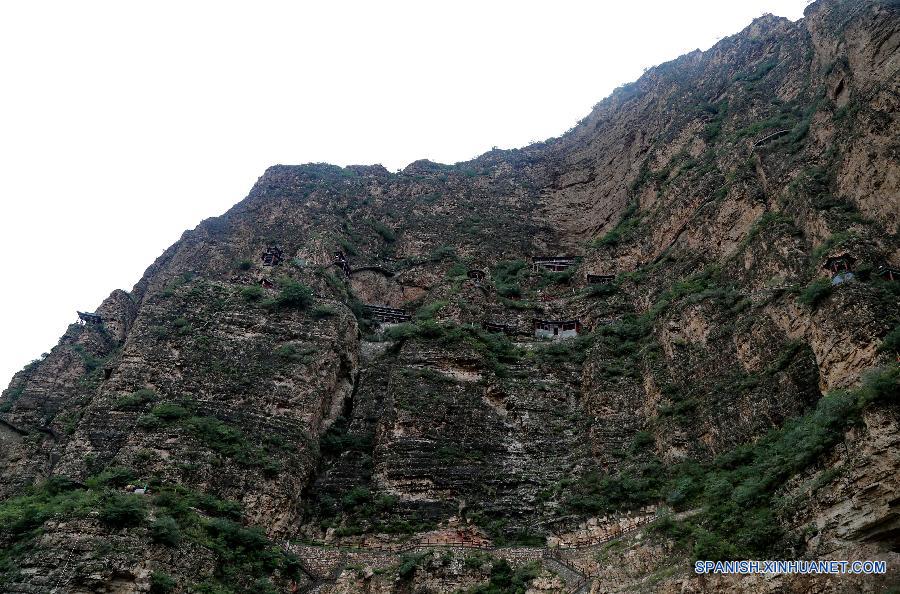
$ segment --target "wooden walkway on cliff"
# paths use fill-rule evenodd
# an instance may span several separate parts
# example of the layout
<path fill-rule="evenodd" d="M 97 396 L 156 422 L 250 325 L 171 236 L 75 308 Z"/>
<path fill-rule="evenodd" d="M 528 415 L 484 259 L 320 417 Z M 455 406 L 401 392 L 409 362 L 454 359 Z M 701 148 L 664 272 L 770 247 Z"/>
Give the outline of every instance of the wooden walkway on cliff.
<path fill-rule="evenodd" d="M 383 306 L 367 304 L 363 306 L 366 312 L 374 319 L 383 323 L 399 323 L 406 322 L 411 320 L 411 316 L 404 311 L 400 309 Z"/>
<path fill-rule="evenodd" d="M 510 546 L 502 547 L 487 543 L 462 540 L 455 542 L 442 539 L 423 539 L 413 543 L 371 543 L 354 546 L 332 546 L 321 544 L 305 544 L 284 542 L 283 546 L 288 550 L 302 557 L 304 552 L 319 551 L 321 556 L 331 556 L 333 567 L 326 571 L 317 571 L 304 565 L 304 570 L 313 582 L 298 591 L 304 594 L 313 594 L 321 591 L 325 586 L 336 582 L 343 568 L 348 565 L 372 560 L 377 556 L 384 556 L 386 564 L 399 555 L 420 554 L 435 551 L 465 553 L 469 551 L 483 551 L 511 562 L 523 562 L 540 560 L 566 582 L 566 594 L 583 594 L 589 592 L 593 583 L 592 576 L 585 573 L 562 555 L 567 551 L 589 551 L 605 547 L 611 542 L 621 539 L 657 521 L 656 515 L 647 514 L 633 518 L 635 522 L 628 528 L 610 531 L 606 537 L 582 543 L 545 547 Z M 694 512 L 682 512 L 675 517 L 684 517 Z"/>

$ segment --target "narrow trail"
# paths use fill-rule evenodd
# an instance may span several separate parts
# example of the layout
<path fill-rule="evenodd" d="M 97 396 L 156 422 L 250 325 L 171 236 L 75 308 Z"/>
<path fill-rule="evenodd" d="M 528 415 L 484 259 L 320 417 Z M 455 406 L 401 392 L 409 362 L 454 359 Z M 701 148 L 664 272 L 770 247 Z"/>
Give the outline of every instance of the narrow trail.
<path fill-rule="evenodd" d="M 564 580 L 566 594 L 588 594 L 593 584 L 593 578 L 561 556 L 563 551 L 588 551 L 601 548 L 612 542 L 620 540 L 652 523 L 652 521 L 637 525 L 607 538 L 586 544 L 557 547 L 501 547 L 468 543 L 419 543 L 398 547 L 362 546 L 341 551 L 334 567 L 324 575 L 320 575 L 304 566 L 304 572 L 311 578 L 312 582 L 298 590 L 298 594 L 321 594 L 327 586 L 334 585 L 347 565 L 352 553 L 369 553 L 400 556 L 404 554 L 454 550 L 461 552 L 473 550 L 495 553 L 502 557 L 512 551 L 528 553 L 541 560 L 543 566 Z M 335 548 L 317 545 L 299 545 L 324 550 L 336 550 Z M 285 548 L 292 551 L 297 546 L 290 543 L 284 543 Z"/>

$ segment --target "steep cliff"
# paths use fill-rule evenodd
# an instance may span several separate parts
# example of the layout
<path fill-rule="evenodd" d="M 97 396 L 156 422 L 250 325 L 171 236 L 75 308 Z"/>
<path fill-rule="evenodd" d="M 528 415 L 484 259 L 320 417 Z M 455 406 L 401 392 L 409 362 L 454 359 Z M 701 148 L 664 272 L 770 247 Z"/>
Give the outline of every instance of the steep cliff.
<path fill-rule="evenodd" d="M 421 160 L 394 174 L 379 166 L 275 166 L 266 171 L 242 203 L 188 232 L 150 267 L 130 293 L 116 291 L 86 321 L 70 326 L 56 347 L 15 375 L 0 401 L 0 590 L 12 592 L 348 592 L 879 591 L 900 581 L 900 411 L 898 407 L 900 148 L 900 6 L 890 1 L 818 0 L 797 23 L 767 15 L 703 53 L 695 50 L 618 89 L 562 137 L 448 166 Z M 690 562 L 697 558 L 882 559 L 889 563 L 884 576 L 696 576 Z M 401 310 L 412 319 L 398 323 L 365 305 Z M 557 270 L 532 258 L 558 257 Z"/>

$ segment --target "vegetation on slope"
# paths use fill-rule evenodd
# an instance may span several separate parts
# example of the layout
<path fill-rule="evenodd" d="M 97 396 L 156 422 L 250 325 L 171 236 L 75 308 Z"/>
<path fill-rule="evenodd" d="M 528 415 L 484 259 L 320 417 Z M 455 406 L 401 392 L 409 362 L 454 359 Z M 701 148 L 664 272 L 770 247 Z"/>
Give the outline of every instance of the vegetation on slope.
<path fill-rule="evenodd" d="M 176 548 L 184 541 L 208 551 L 216 561 L 215 573 L 194 583 L 180 583 L 191 592 L 225 594 L 249 591 L 276 592 L 270 577 L 277 574 L 282 580 L 300 576 L 298 559 L 271 542 L 260 528 L 241 525 L 241 505 L 183 487 L 154 480 L 149 481 L 150 495 L 135 495 L 122 490 L 124 486 L 138 479 L 128 468 L 112 467 L 80 484 L 61 476 L 55 476 L 28 489 L 25 494 L 0 502 L 0 583 L 14 579 L 18 572 L 16 560 L 38 546 L 46 521 L 89 522 L 95 514 L 100 523 L 113 530 L 139 531 L 148 530 L 152 541 L 162 546 Z M 156 591 L 169 591 L 162 587 L 168 583 L 174 588 L 175 580 L 163 572 L 158 572 L 154 580 Z"/>
<path fill-rule="evenodd" d="M 893 365 L 867 375 L 861 388 L 850 391 L 836 391 L 822 397 L 811 412 L 786 423 L 755 442 L 740 446 L 706 463 L 688 461 L 665 467 L 659 460 L 641 461 L 615 476 L 601 478 L 594 474 L 588 474 L 575 483 L 566 504 L 575 512 L 602 514 L 633 508 L 663 500 L 676 509 L 700 509 L 700 513 L 683 521 L 665 520 L 657 529 L 691 546 L 695 559 L 727 559 L 772 558 L 780 554 L 790 556 L 793 543 L 783 531 L 779 519 L 781 508 L 786 502 L 780 499 L 779 490 L 789 478 L 806 469 L 842 440 L 846 429 L 859 421 L 865 408 L 874 404 L 898 404 L 900 367 Z M 632 455 L 641 449 L 637 442 Z"/>

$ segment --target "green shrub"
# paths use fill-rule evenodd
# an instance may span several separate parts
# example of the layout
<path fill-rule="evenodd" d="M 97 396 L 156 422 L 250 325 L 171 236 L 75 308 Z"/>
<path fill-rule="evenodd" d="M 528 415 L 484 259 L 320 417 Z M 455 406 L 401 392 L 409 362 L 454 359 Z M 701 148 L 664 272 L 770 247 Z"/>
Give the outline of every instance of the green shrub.
<path fill-rule="evenodd" d="M 151 414 L 164 421 L 171 422 L 188 416 L 190 413 L 185 407 L 173 402 L 164 402 L 153 407 Z"/>
<path fill-rule="evenodd" d="M 613 283 L 605 283 L 603 284 L 598 284 L 590 285 L 584 290 L 585 295 L 592 297 L 607 297 L 616 293 L 618 289 L 617 285 Z"/>
<path fill-rule="evenodd" d="M 464 557 L 463 563 L 466 568 L 473 569 L 480 569 L 488 563 L 493 562 L 493 557 L 486 553 L 481 551 L 476 551 Z"/>
<path fill-rule="evenodd" d="M 251 591 L 255 594 L 280 594 L 282 590 L 278 590 L 272 583 L 270 579 L 266 577 L 257 579 L 253 584 Z"/>
<path fill-rule="evenodd" d="M 398 496 L 383 494 L 377 497 L 374 503 L 377 510 L 383 513 L 392 511 L 396 506 L 399 500 Z"/>
<path fill-rule="evenodd" d="M 634 454 L 638 454 L 647 449 L 652 448 L 655 444 L 655 440 L 653 434 L 647 431 L 638 431 L 633 438 L 631 443 L 629 446 L 629 453 Z"/>
<path fill-rule="evenodd" d="M 527 263 L 522 260 L 499 261 L 492 269 L 492 276 L 495 288 L 499 295 L 506 298 L 515 297 L 519 297 L 523 294 L 520 284 L 527 271 Z"/>
<path fill-rule="evenodd" d="M 539 565 L 533 562 L 514 570 L 505 559 L 492 562 L 490 578 L 488 583 L 478 586 L 471 590 L 471 594 L 524 594 L 528 589 L 528 584 L 539 575 Z"/>
<path fill-rule="evenodd" d="M 325 319 L 333 316 L 337 314 L 337 312 L 332 306 L 326 305 L 316 305 L 310 312 L 310 316 L 314 319 L 320 320 L 321 319 Z"/>
<path fill-rule="evenodd" d="M 320 450 L 323 454 L 331 456 L 336 456 L 348 451 L 366 452 L 371 450 L 373 441 L 372 435 L 353 435 L 349 434 L 349 424 L 346 418 L 342 416 L 338 416 L 328 429 L 325 431 L 320 439 Z"/>
<path fill-rule="evenodd" d="M 895 353 L 900 353 L 900 325 L 896 325 L 884 338 L 878 348 L 880 352 L 885 352 L 890 354 Z"/>
<path fill-rule="evenodd" d="M 417 325 L 413 323 L 403 323 L 394 325 L 385 329 L 384 334 L 388 339 L 397 341 L 404 340 L 415 337 L 419 334 L 419 329 Z"/>
<path fill-rule="evenodd" d="M 164 423 L 157 417 L 152 414 L 141 414 L 136 420 L 136 426 L 146 430 L 152 430 L 161 427 Z"/>
<path fill-rule="evenodd" d="M 594 240 L 591 244 L 596 247 L 613 246 L 618 244 L 627 238 L 636 229 L 640 222 L 641 218 L 638 212 L 638 202 L 632 201 L 623 212 L 622 217 L 615 227 L 601 237 Z"/>
<path fill-rule="evenodd" d="M 621 509 L 634 509 L 660 500 L 663 483 L 662 467 L 655 461 L 650 463 L 638 464 L 613 476 L 601 477 L 595 473 L 589 473 L 576 482 L 567 500 L 567 506 L 578 512 L 596 515 L 609 513 Z"/>
<path fill-rule="evenodd" d="M 151 325 L 149 328 L 149 332 L 155 337 L 159 339 L 164 339 L 170 337 L 170 330 L 166 326 L 162 325 Z"/>
<path fill-rule="evenodd" d="M 178 522 L 170 516 L 159 516 L 151 525 L 150 530 L 151 538 L 154 542 L 168 546 L 177 547 L 181 539 L 181 532 Z"/>
<path fill-rule="evenodd" d="M 305 309 L 312 303 L 313 293 L 311 289 L 305 285 L 292 279 L 283 279 L 281 282 L 281 291 L 275 299 L 274 304 L 279 307 L 284 308 L 288 308 Z"/>
<path fill-rule="evenodd" d="M 846 231 L 833 234 L 823 242 L 820 246 L 813 250 L 811 256 L 811 260 L 816 264 L 827 253 L 833 249 L 844 245 L 853 239 L 855 236 L 853 232 Z M 813 179 L 818 180 L 815 174 L 809 174 Z M 822 191 L 817 185 L 816 190 Z"/>
<path fill-rule="evenodd" d="M 554 271 L 547 271 L 545 270 L 541 272 L 540 286 L 543 287 L 549 286 L 555 284 L 569 284 L 575 273 L 575 269 L 571 267 L 565 270 L 556 272 Z"/>
<path fill-rule="evenodd" d="M 219 539 L 224 544 L 229 547 L 241 549 L 245 551 L 256 552 L 263 551 L 268 547 L 269 542 L 261 528 L 256 527 L 246 528 L 235 522 L 221 518 L 214 518 L 206 524 L 207 528 L 212 535 Z"/>
<path fill-rule="evenodd" d="M 371 491 L 367 487 L 357 486 L 349 490 L 342 498 L 341 503 L 347 508 L 353 508 L 357 506 L 365 504 L 371 501 L 372 497 Z"/>
<path fill-rule="evenodd" d="M 190 329 L 190 323 L 185 317 L 179 317 L 174 320 L 173 324 L 180 334 L 184 335 L 188 333 Z"/>
<path fill-rule="evenodd" d="M 689 529 L 693 539 L 693 553 L 696 558 L 716 560 L 785 554 L 786 539 L 780 528 L 781 523 L 776 515 L 776 493 L 790 477 L 807 468 L 843 439 L 847 427 L 859 419 L 862 411 L 869 403 L 888 402 L 897 398 L 900 367 L 894 364 L 865 374 L 862 385 L 852 392 L 836 391 L 822 397 L 811 411 L 800 417 L 786 422 L 781 428 L 773 430 L 755 442 L 739 446 L 715 459 L 712 465 L 682 464 L 669 474 L 666 491 L 684 490 L 683 497 L 676 497 L 681 505 L 695 507 L 700 504 L 703 512 L 686 524 L 679 526 L 679 530 Z"/>
<path fill-rule="evenodd" d="M 121 488 L 135 481 L 135 476 L 132 470 L 128 468 L 117 466 L 106 467 L 102 472 L 87 479 L 87 483 L 90 487 L 95 488 L 106 487 Z"/>
<path fill-rule="evenodd" d="M 23 495 L 6 499 L 0 502 L 0 537 L 11 535 L 14 541 L 20 537 L 24 537 L 53 517 L 70 518 L 85 516 L 96 507 L 98 500 L 94 493 L 81 489 L 77 489 L 71 481 L 64 477 L 52 477 L 46 481 L 29 488 Z M 0 548 L 0 558 L 4 551 Z"/>
<path fill-rule="evenodd" d="M 457 262 L 451 266 L 447 273 L 447 275 L 450 279 L 455 278 L 463 277 L 467 274 L 468 270 L 465 264 L 461 262 Z"/>
<path fill-rule="evenodd" d="M 190 524 L 194 507 L 211 516 L 237 520 L 241 519 L 242 509 L 240 502 L 228 500 L 223 500 L 209 494 L 196 492 L 179 485 L 173 486 L 162 486 L 157 489 L 153 498 L 153 503 L 167 515 Z"/>
<path fill-rule="evenodd" d="M 105 360 L 90 353 L 80 344 L 76 344 L 72 348 L 82 359 L 84 367 L 86 373 L 90 374 L 100 368 L 104 364 Z"/>
<path fill-rule="evenodd" d="M 234 592 L 265 591 L 265 581 L 275 574 L 287 579 L 299 577 L 301 567 L 296 557 L 284 551 L 266 538 L 261 529 L 242 526 L 234 521 L 241 517 L 239 503 L 221 500 L 209 494 L 196 492 L 180 485 L 157 484 L 152 496 L 131 495 L 109 488 L 125 479 L 128 470 L 109 469 L 106 473 L 88 478 L 85 482 L 88 488 L 79 486 L 64 477 L 56 477 L 27 489 L 27 495 L 0 500 L 0 540 L 5 544 L 0 550 L 0 576 L 6 575 L 11 569 L 10 560 L 34 547 L 39 533 L 34 530 L 53 517 L 68 521 L 98 512 L 99 520 L 114 529 L 141 525 L 151 506 L 158 519 L 150 526 L 149 535 L 153 542 L 174 546 L 179 539 L 190 541 L 192 549 L 215 561 L 214 578 L 195 587 L 192 591 L 230 594 Z M 170 592 L 177 588 L 176 582 L 164 573 L 156 572 L 150 577 L 151 592 Z M 198 509 L 214 518 L 207 518 L 199 514 Z M 178 525 L 190 527 L 182 533 Z M 106 549 L 98 552 L 102 556 L 108 554 Z"/>
<path fill-rule="evenodd" d="M 275 350 L 275 355 L 285 361 L 308 363 L 312 361 L 313 357 L 317 351 L 314 347 L 300 348 L 293 344 L 280 345 Z"/>
<path fill-rule="evenodd" d="M 857 396 L 860 406 L 878 402 L 895 403 L 900 399 L 900 367 L 895 363 L 886 367 L 872 370 L 864 374 L 862 384 L 857 390 Z"/>
<path fill-rule="evenodd" d="M 555 341 L 547 345 L 534 349 L 535 360 L 540 363 L 545 363 L 556 364 L 569 362 L 578 364 L 583 363 L 586 358 L 588 349 L 594 344 L 596 337 L 590 334 L 583 334 L 573 338 L 559 341 Z"/>
<path fill-rule="evenodd" d="M 424 556 L 422 555 L 410 555 L 406 554 L 401 557 L 401 562 L 398 568 L 398 575 L 400 579 L 407 580 L 411 578 L 417 569 L 419 563 Z"/>
<path fill-rule="evenodd" d="M 354 256 L 358 255 L 358 252 L 354 245 L 350 241 L 342 237 L 337 240 L 339 245 L 346 255 L 350 256 Z"/>
<path fill-rule="evenodd" d="M 115 408 L 120 410 L 125 409 L 135 408 L 145 404 L 151 402 L 157 398 L 156 393 L 152 390 L 144 388 L 123 396 L 118 399 L 115 404 Z"/>
<path fill-rule="evenodd" d="M 494 267 L 492 271 L 492 276 L 496 283 L 507 284 L 517 282 L 525 274 L 527 267 L 527 263 L 522 260 L 499 261 Z"/>
<path fill-rule="evenodd" d="M 242 299 L 248 302 L 255 302 L 259 301 L 264 297 L 265 293 L 264 289 L 258 285 L 252 285 L 241 288 L 240 295 Z"/>
<path fill-rule="evenodd" d="M 495 283 L 495 289 L 500 296 L 508 298 L 521 297 L 522 295 L 522 290 L 519 284 L 515 284 Z"/>
<path fill-rule="evenodd" d="M 706 142 L 711 142 L 715 140 L 719 135 L 721 133 L 722 125 L 721 121 L 713 121 L 706 124 L 701 134 L 703 138 Z"/>
<path fill-rule="evenodd" d="M 228 457 L 237 458 L 241 461 L 250 462 L 255 461 L 250 459 L 254 450 L 242 431 L 225 423 L 214 417 L 193 416 L 186 420 L 185 425 L 189 431 L 211 449 Z"/>
<path fill-rule="evenodd" d="M 829 279 L 817 279 L 809 284 L 798 296 L 798 301 L 811 308 L 815 308 L 833 292 L 833 286 Z"/>
<path fill-rule="evenodd" d="M 371 224 L 373 228 L 382 238 L 386 242 L 394 242 L 396 239 L 396 232 L 391 228 L 385 224 L 381 222 L 376 220 L 372 220 Z"/>
<path fill-rule="evenodd" d="M 174 579 L 166 573 L 155 571 L 150 575 L 150 594 L 169 594 L 174 591 L 177 585 Z"/>
<path fill-rule="evenodd" d="M 99 520 L 109 526 L 115 528 L 131 527 L 140 525 L 144 520 L 146 513 L 143 497 L 138 495 L 115 493 L 109 493 L 105 497 L 99 513 Z"/>
<path fill-rule="evenodd" d="M 432 320 L 436 313 L 446 305 L 447 305 L 447 301 L 437 301 L 432 303 L 424 305 L 416 312 L 415 316 L 417 320 Z"/>
<path fill-rule="evenodd" d="M 753 71 L 748 74 L 739 74 L 734 77 L 735 81 L 755 82 L 763 78 L 778 64 L 778 60 L 772 59 L 760 63 Z"/>
<path fill-rule="evenodd" d="M 446 245 L 442 245 L 431 252 L 429 259 L 433 262 L 438 262 L 447 259 L 456 259 L 456 251 L 454 247 Z"/>

